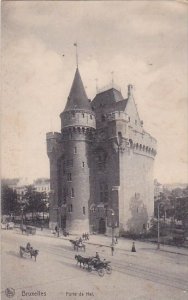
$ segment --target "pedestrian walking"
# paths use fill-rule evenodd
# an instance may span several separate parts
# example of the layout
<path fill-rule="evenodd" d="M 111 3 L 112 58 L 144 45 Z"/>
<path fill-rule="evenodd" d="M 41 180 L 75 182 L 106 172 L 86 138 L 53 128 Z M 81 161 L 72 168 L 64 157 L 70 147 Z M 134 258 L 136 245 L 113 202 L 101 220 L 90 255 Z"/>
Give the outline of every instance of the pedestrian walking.
<path fill-rule="evenodd" d="M 100 260 L 100 257 L 97 251 L 95 257 L 97 260 Z"/>
<path fill-rule="evenodd" d="M 136 252 L 135 243 L 134 241 L 132 245 L 132 250 L 130 251 L 135 252 Z"/>
<path fill-rule="evenodd" d="M 111 254 L 113 257 L 114 250 L 114 246 L 112 244 L 111 249 Z"/>

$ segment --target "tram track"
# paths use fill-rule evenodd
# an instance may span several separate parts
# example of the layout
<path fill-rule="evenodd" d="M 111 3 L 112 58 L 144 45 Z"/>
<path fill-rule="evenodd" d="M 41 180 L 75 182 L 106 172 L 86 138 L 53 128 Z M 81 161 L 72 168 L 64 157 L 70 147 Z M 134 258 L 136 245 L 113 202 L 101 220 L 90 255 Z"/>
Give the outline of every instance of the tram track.
<path fill-rule="evenodd" d="M 145 267 L 136 263 L 130 263 L 127 261 L 120 261 L 113 257 L 112 268 L 114 271 L 119 272 L 122 274 L 128 275 L 130 276 L 139 278 L 153 282 L 166 286 L 179 289 L 188 292 L 188 280 L 181 278 L 179 278 L 173 274 L 171 274 L 167 271 L 164 273 L 159 272 L 159 270 L 152 269 L 151 267 Z M 69 252 L 61 247 L 55 247 L 53 246 L 49 248 L 44 250 L 50 254 L 57 255 L 66 259 L 68 259 L 74 263 L 75 263 L 75 261 L 74 256 L 76 252 Z M 80 255 L 86 256 L 90 256 L 90 251 L 87 251 L 87 255 L 85 252 L 79 252 Z M 93 255 L 93 250 L 92 253 Z"/>

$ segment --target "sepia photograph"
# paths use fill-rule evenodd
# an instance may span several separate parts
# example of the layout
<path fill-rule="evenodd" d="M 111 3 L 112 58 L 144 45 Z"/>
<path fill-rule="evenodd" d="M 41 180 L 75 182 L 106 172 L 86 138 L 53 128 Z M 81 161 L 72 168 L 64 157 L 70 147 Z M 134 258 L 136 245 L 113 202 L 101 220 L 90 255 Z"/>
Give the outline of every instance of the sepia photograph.
<path fill-rule="evenodd" d="M 16 1 L 3 0 L 1 4 L 1 56 L 2 60 L 1 127 L 1 299 L 29 300 L 188 300 L 188 0 L 130 1 Z"/>

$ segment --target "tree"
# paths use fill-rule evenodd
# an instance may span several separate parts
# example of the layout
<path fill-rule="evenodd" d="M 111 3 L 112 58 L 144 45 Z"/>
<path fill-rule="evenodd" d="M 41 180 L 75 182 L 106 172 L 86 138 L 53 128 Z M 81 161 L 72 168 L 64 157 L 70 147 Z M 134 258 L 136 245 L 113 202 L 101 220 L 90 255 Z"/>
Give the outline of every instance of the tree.
<path fill-rule="evenodd" d="M 1 207 L 1 211 L 2 215 L 8 215 L 15 214 L 19 209 L 19 205 L 17 197 L 17 195 L 16 191 L 11 188 L 8 187 L 8 185 L 4 184 L 2 186 L 2 196 Z"/>
<path fill-rule="evenodd" d="M 24 195 L 25 205 L 25 212 L 32 213 L 32 220 L 34 215 L 34 214 L 47 211 L 47 203 L 46 198 L 47 200 L 46 193 L 42 192 L 39 192 L 35 190 L 34 186 L 30 185 L 28 186 L 26 186 L 26 191 Z"/>

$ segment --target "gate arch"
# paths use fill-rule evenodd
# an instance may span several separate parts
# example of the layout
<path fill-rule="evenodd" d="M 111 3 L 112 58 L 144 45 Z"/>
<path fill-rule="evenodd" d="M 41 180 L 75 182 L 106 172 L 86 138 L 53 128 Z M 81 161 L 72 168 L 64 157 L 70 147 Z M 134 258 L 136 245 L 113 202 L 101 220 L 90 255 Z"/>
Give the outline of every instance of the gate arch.
<path fill-rule="evenodd" d="M 105 219 L 104 218 L 100 218 L 99 223 L 99 230 L 98 230 L 100 234 L 104 234 L 106 232 L 106 228 Z"/>

